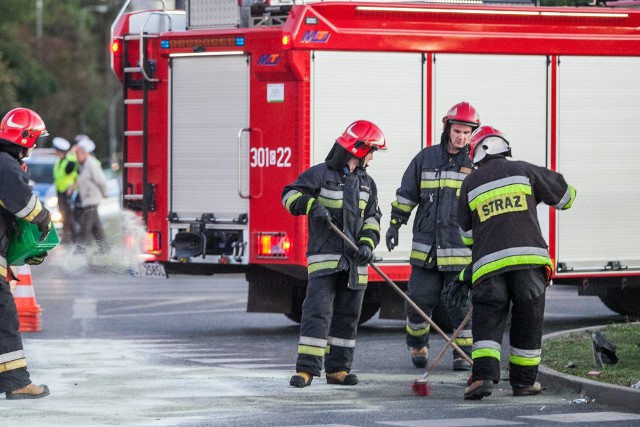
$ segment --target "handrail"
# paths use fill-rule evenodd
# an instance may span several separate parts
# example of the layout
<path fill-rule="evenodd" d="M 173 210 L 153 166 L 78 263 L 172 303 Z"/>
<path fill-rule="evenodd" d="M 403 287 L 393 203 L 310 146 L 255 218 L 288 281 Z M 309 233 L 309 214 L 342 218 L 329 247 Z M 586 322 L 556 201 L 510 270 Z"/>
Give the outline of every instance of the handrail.
<path fill-rule="evenodd" d="M 151 12 L 141 27 L 140 32 L 139 53 L 140 69 L 141 73 L 146 81 L 153 82 L 159 82 L 160 80 L 156 78 L 154 79 L 147 75 L 144 65 L 144 44 L 142 41 L 144 38 L 144 30 L 151 17 L 155 15 L 159 15 L 168 18 L 169 24 L 168 31 L 172 31 L 172 18 L 168 13 L 163 10 L 162 12 Z M 163 2 L 163 8 L 164 6 L 164 0 Z"/>

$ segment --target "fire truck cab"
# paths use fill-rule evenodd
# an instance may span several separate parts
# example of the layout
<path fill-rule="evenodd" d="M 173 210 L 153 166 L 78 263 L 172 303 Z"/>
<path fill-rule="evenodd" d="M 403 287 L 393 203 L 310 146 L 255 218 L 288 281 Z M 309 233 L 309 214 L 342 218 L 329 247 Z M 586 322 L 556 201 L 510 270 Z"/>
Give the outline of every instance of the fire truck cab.
<path fill-rule="evenodd" d="M 389 150 L 377 154 L 368 171 L 378 184 L 384 236 L 394 195 L 407 164 L 422 148 L 439 143 L 443 116 L 450 106 L 464 99 L 478 109 L 482 122 L 497 127 L 509 136 L 515 157 L 559 171 L 579 192 L 574 208 L 559 215 L 547 206 L 539 206 L 539 221 L 556 265 L 554 283 L 578 284 L 581 294 L 598 295 L 610 309 L 626 314 L 640 314 L 640 232 L 635 220 L 640 203 L 636 164 L 640 154 L 640 137 L 634 126 L 640 114 L 640 10 L 616 8 L 457 5 L 414 2 L 353 1 L 238 3 L 226 0 L 186 0 L 185 10 L 129 10 L 126 3 L 112 27 L 112 67 L 123 86 L 123 205 L 141 215 L 150 237 L 146 275 L 159 271 L 158 266 L 184 273 L 245 272 L 249 284 L 248 311 L 282 313 L 299 322 L 306 283 L 306 217 L 291 217 L 280 203 L 281 190 L 309 166 L 323 161 L 336 138 L 350 122 L 359 119 L 374 121 L 386 134 Z M 372 269 L 361 321 L 371 318 L 379 309 L 381 318 L 404 318 L 403 300 Z M 376 250 L 376 264 L 393 280 L 405 285 L 410 273 L 409 260 L 412 223 L 401 228 L 399 246 L 391 253 L 381 243 Z"/>

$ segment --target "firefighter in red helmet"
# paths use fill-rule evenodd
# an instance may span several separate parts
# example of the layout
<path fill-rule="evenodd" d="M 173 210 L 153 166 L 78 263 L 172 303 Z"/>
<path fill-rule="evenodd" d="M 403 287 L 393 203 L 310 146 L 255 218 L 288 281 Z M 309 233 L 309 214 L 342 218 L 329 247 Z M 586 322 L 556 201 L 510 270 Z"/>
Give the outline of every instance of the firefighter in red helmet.
<path fill-rule="evenodd" d="M 0 362 L 0 391 L 5 393 L 7 399 L 33 399 L 43 397 L 49 394 L 47 386 L 33 384 L 30 379 L 19 330 L 19 320 L 16 306 L 11 293 L 9 283 L 11 272 L 7 263 L 7 250 L 18 218 L 37 224 L 44 238 L 51 228 L 50 213 L 32 192 L 23 159 L 29 155 L 40 139 L 48 135 L 44 123 L 38 114 L 26 108 L 16 108 L 7 113 L 0 123 Z M 27 258 L 27 264 L 40 264 L 45 256 Z"/>
<path fill-rule="evenodd" d="M 483 125 L 472 134 L 470 142 L 470 158 L 477 167 L 462 183 L 457 213 L 464 243 L 472 247 L 472 263 L 447 288 L 447 301 L 465 301 L 472 285 L 471 297 L 473 305 L 473 352 L 472 383 L 464 390 L 464 400 L 477 400 L 490 395 L 494 384 L 500 380 L 500 365 L 501 345 L 508 314 L 511 310 L 509 365 L 509 379 L 514 396 L 538 395 L 543 388 L 536 380 L 541 354 L 541 342 L 545 301 L 545 290 L 551 276 L 552 262 L 538 222 L 537 205 L 542 202 L 560 210 L 570 209 L 576 196 L 576 190 L 566 183 L 561 174 L 523 161 L 510 161 L 511 148 L 506 136 L 496 129 Z"/>
<path fill-rule="evenodd" d="M 455 215 L 461 182 L 471 171 L 472 165 L 469 159 L 467 147 L 471 133 L 480 125 L 479 113 L 467 102 L 460 102 L 451 107 L 443 118 L 443 128 L 440 144 L 424 148 L 412 160 L 404 173 L 400 186 L 396 192 L 396 200 L 392 202 L 390 226 L 386 234 L 386 242 L 389 252 L 398 245 L 400 227 L 408 222 L 411 212 L 416 209 L 413 228 L 413 239 L 410 257 L 411 273 L 408 284 L 407 294 L 426 314 L 431 315 L 434 308 L 440 300 L 441 292 L 471 260 L 471 251 L 462 243 Z M 407 317 L 405 338 L 413 365 L 418 368 L 426 367 L 428 359 L 430 325 L 407 303 L 406 308 Z M 471 307 L 466 306 L 461 308 L 447 307 L 453 328 L 457 328 L 462 322 Z M 467 353 L 471 354 L 471 326 L 467 325 L 454 341 Z M 470 364 L 454 351 L 453 370 L 470 370 Z"/>
<path fill-rule="evenodd" d="M 354 385 L 358 383 L 358 377 L 351 372 L 357 330 L 364 294 L 368 281 L 368 264 L 375 257 L 373 252 L 379 241 L 381 212 L 378 205 L 376 183 L 365 171 L 376 150 L 386 150 L 386 142 L 383 132 L 374 124 L 362 119 L 350 124 L 344 132 L 336 141 L 324 162 L 311 167 L 300 174 L 296 181 L 285 187 L 282 193 L 282 204 L 292 215 L 308 215 L 308 238 L 307 247 L 308 269 L 308 285 L 303 306 L 296 369 L 296 374 L 290 378 L 290 386 L 305 387 L 310 385 L 314 376 L 320 376 L 324 361 L 327 383 L 342 385 Z M 345 233 L 360 249 L 356 252 L 348 249 L 341 238 L 329 227 L 332 222 Z"/>

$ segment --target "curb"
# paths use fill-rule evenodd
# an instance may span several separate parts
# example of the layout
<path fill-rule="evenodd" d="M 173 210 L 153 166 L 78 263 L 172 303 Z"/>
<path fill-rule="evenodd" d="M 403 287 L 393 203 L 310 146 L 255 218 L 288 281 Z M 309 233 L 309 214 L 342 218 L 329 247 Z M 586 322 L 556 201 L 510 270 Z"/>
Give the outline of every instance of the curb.
<path fill-rule="evenodd" d="M 568 389 L 586 396 L 590 400 L 594 400 L 598 403 L 602 403 L 638 412 L 640 407 L 640 389 L 609 384 L 570 375 L 559 372 L 549 368 L 540 364 L 538 373 L 539 381 L 548 387 L 558 389 L 563 388 Z M 604 328 L 609 325 L 603 325 L 557 332 L 542 336 L 543 341 L 554 338 L 568 335 L 575 332 L 581 332 L 587 330 L 598 330 Z M 637 321 L 635 324 L 640 325 Z"/>

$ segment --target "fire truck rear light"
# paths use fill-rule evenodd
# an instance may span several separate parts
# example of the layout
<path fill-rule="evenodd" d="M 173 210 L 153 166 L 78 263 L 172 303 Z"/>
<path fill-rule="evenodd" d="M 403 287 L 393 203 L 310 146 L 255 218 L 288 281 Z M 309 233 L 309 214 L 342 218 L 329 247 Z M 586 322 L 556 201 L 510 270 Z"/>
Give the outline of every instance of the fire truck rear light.
<path fill-rule="evenodd" d="M 119 52 L 120 46 L 119 40 L 114 40 L 112 44 L 112 51 L 114 54 Z"/>
<path fill-rule="evenodd" d="M 284 258 L 288 257 L 291 249 L 291 243 L 288 237 L 287 233 L 257 233 L 257 256 L 261 257 L 278 258 Z"/>
<path fill-rule="evenodd" d="M 289 45 L 291 42 L 291 36 L 288 34 L 284 34 L 282 37 L 281 41 L 283 46 L 289 46 Z"/>
<path fill-rule="evenodd" d="M 145 252 L 156 255 L 160 254 L 161 248 L 161 233 L 157 231 L 148 231 L 144 244 Z"/>

